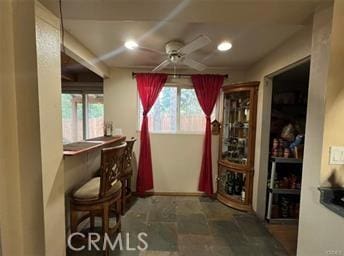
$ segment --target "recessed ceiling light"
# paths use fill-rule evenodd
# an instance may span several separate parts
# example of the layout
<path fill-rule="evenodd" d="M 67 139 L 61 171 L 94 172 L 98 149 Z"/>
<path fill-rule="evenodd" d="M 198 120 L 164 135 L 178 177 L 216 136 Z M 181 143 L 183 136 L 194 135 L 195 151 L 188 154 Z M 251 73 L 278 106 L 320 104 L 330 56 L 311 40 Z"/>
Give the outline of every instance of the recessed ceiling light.
<path fill-rule="evenodd" d="M 232 44 L 230 42 L 226 41 L 222 42 L 217 46 L 217 48 L 220 52 L 221 51 L 227 51 L 232 48 Z"/>
<path fill-rule="evenodd" d="M 124 45 L 126 48 L 132 50 L 138 47 L 138 45 L 135 41 L 129 40 L 131 41 L 126 41 Z"/>

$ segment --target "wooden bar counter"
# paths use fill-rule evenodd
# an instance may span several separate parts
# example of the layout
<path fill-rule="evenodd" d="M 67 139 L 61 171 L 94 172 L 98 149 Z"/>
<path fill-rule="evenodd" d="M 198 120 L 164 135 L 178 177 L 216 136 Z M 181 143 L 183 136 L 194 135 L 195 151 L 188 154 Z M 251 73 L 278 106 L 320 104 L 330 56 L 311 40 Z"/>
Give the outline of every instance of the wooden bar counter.
<path fill-rule="evenodd" d="M 112 144 L 117 144 L 125 140 L 125 136 L 116 136 L 106 137 L 102 136 L 104 137 L 99 137 L 90 139 L 83 141 L 67 144 L 65 144 L 63 148 L 64 152 L 63 151 L 64 156 L 73 156 L 96 149 L 101 147 L 108 146 Z"/>

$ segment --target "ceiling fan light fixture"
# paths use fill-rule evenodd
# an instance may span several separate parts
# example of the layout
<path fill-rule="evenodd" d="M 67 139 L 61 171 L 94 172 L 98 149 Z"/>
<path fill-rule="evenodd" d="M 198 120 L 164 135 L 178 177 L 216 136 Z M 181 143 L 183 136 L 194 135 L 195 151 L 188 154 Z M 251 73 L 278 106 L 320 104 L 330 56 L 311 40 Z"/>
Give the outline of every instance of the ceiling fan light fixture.
<path fill-rule="evenodd" d="M 218 50 L 221 51 L 227 51 L 231 49 L 232 48 L 232 44 L 231 43 L 227 41 L 224 41 L 220 43 L 217 47 Z"/>
<path fill-rule="evenodd" d="M 136 49 L 138 46 L 138 45 L 135 41 L 131 40 L 127 41 L 126 41 L 124 45 L 127 49 L 132 50 Z"/>

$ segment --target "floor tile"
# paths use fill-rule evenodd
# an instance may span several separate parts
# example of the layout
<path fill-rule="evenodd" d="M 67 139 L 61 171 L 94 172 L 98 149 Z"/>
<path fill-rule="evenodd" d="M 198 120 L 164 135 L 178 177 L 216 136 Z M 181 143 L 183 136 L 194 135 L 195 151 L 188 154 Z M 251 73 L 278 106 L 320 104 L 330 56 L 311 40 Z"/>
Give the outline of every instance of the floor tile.
<path fill-rule="evenodd" d="M 227 246 L 211 246 L 211 254 L 209 255 L 216 256 L 229 256 L 234 255 L 234 254 L 231 248 Z"/>
<path fill-rule="evenodd" d="M 199 235 L 178 235 L 178 249 L 181 256 L 206 256 L 211 255 L 211 239 L 213 239 L 209 236 Z"/>
<path fill-rule="evenodd" d="M 185 215 L 198 213 L 202 213 L 202 208 L 200 202 L 197 200 L 185 200 L 181 201 L 176 201 L 176 214 L 179 215 Z"/>
<path fill-rule="evenodd" d="M 231 219 L 233 216 L 234 211 L 233 211 L 227 207 L 217 202 L 204 202 L 206 203 L 201 203 L 202 209 L 202 210 L 208 219 L 212 219 L 225 220 Z"/>
<path fill-rule="evenodd" d="M 147 232 L 148 236 L 147 240 L 148 246 L 148 250 L 157 251 L 176 251 L 177 249 L 177 239 L 176 224 L 174 223 L 170 223 L 154 222 L 148 224 L 148 228 Z"/>
<path fill-rule="evenodd" d="M 128 212 L 127 210 L 126 214 L 130 212 L 147 213 L 149 212 L 152 206 L 152 199 L 151 197 L 141 198 L 133 197 L 130 202 L 127 206 L 128 208 Z"/>
<path fill-rule="evenodd" d="M 131 213 L 121 218 L 121 223 L 122 229 L 121 227 L 122 232 L 136 232 L 134 233 L 145 232 L 147 229 L 147 223 L 148 213 L 137 213 L 131 212 Z"/>
<path fill-rule="evenodd" d="M 161 203 L 154 202 L 152 207 L 149 213 L 148 222 L 175 222 L 176 220 L 176 206 L 175 202 L 171 202 L 169 203 L 165 201 L 163 202 L 159 202 Z"/>
<path fill-rule="evenodd" d="M 239 227 L 247 237 L 264 237 L 269 236 L 270 238 L 270 234 L 261 221 L 256 217 L 252 215 L 234 215 L 234 217 L 237 222 Z"/>
<path fill-rule="evenodd" d="M 205 196 L 201 196 L 200 198 L 199 196 L 199 201 L 202 202 L 216 202 L 218 201 L 214 198 Z"/>
<path fill-rule="evenodd" d="M 178 215 L 177 218 L 177 230 L 178 234 L 191 234 L 206 235 L 210 233 L 209 229 L 208 222 L 204 215 L 202 214 L 192 214 L 188 215 Z"/>
<path fill-rule="evenodd" d="M 176 202 L 186 201 L 190 201 L 199 202 L 199 196 L 175 196 L 174 199 Z"/>
<path fill-rule="evenodd" d="M 221 220 L 217 220 L 215 221 L 209 221 L 209 225 L 211 230 L 211 232 L 214 238 L 214 246 L 227 246 L 232 248 L 232 246 L 238 246 L 245 245 L 247 241 L 245 237 L 240 229 L 237 225 L 234 220 L 223 221 Z"/>
<path fill-rule="evenodd" d="M 141 252 L 139 256 L 178 256 L 181 255 L 177 252 L 163 251 L 143 251 L 145 252 Z"/>

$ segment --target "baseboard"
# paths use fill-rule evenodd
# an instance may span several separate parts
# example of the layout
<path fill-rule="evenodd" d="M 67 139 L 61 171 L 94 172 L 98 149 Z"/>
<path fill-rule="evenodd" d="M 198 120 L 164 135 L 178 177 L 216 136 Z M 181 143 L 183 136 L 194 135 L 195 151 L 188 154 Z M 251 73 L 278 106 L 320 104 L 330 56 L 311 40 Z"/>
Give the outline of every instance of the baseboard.
<path fill-rule="evenodd" d="M 146 192 L 145 191 L 144 196 L 195 196 L 199 197 L 206 196 L 206 194 L 202 192 Z M 133 195 L 137 196 L 138 194 L 137 192 L 133 192 Z"/>

